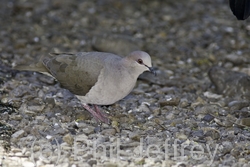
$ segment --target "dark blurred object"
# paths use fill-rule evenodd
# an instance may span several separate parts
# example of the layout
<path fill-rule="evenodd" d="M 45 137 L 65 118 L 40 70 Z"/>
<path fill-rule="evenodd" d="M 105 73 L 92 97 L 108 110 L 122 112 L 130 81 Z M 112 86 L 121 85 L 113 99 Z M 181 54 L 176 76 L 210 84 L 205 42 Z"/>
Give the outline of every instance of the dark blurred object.
<path fill-rule="evenodd" d="M 250 0 L 229 0 L 230 7 L 233 13 L 237 18 L 239 20 L 244 20 L 248 18 L 250 14 Z"/>

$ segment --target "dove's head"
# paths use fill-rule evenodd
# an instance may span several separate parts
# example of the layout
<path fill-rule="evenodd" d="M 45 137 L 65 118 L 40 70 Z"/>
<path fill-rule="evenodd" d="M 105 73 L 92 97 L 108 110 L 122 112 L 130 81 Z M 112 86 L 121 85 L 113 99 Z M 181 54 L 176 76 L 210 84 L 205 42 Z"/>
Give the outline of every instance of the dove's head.
<path fill-rule="evenodd" d="M 139 74 L 143 73 L 145 71 L 149 71 L 155 74 L 155 72 L 152 67 L 151 58 L 149 54 L 145 52 L 141 51 L 135 51 L 131 53 L 124 59 L 127 59 L 127 63 L 129 63 L 129 66 Z"/>

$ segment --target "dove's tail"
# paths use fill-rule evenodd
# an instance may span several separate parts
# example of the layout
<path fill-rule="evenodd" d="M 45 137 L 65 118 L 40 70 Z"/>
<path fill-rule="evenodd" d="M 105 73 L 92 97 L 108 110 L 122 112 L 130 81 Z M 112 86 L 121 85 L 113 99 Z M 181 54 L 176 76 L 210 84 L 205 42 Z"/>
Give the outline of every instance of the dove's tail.
<path fill-rule="evenodd" d="M 38 72 L 51 76 L 50 72 L 48 70 L 43 64 L 42 62 L 38 62 L 38 63 L 27 65 L 18 65 L 13 68 L 20 71 L 33 71 Z"/>
<path fill-rule="evenodd" d="M 27 65 L 18 65 L 15 67 L 14 68 L 14 69 L 22 71 L 29 71 L 44 72 L 48 72 L 48 70 L 46 68 L 42 63 L 43 62 L 38 62 L 38 63 Z"/>

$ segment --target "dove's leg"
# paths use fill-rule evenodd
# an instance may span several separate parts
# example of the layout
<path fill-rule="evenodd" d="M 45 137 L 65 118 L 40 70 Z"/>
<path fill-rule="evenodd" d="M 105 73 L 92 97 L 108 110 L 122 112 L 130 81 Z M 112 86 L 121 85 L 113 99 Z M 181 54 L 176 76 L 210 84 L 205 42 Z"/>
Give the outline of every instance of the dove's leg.
<path fill-rule="evenodd" d="M 106 114 L 99 109 L 97 105 L 94 105 L 95 110 L 97 114 L 101 117 L 102 117 L 103 121 L 103 122 L 108 123 L 109 123 L 109 119 L 108 119 Z"/>
<path fill-rule="evenodd" d="M 83 106 L 89 113 L 90 111 L 90 113 L 94 118 L 96 121 L 100 121 L 103 122 L 108 123 L 109 121 L 105 114 L 100 111 L 96 105 L 95 106 L 94 104 L 95 108 L 96 111 L 93 110 L 89 105 L 85 104 L 83 104 Z"/>
<path fill-rule="evenodd" d="M 83 104 L 83 107 L 93 116 L 96 121 L 102 121 L 102 117 L 99 115 L 97 114 L 99 113 L 95 113 L 97 112 L 93 110 L 89 105 L 85 104 Z"/>

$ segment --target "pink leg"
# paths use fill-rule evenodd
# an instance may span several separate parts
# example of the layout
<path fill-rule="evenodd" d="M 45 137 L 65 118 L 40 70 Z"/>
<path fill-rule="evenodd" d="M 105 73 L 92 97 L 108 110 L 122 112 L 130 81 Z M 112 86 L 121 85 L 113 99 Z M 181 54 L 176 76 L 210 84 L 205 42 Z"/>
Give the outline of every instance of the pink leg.
<path fill-rule="evenodd" d="M 97 114 L 101 116 L 103 120 L 103 122 L 108 123 L 109 123 L 109 119 L 108 119 L 106 114 L 99 109 L 97 105 L 94 105 L 95 110 Z"/>
<path fill-rule="evenodd" d="M 96 111 L 95 112 L 92 108 L 91 109 L 89 105 L 85 104 L 83 104 L 83 106 L 87 111 L 91 113 L 91 114 L 97 122 L 101 121 L 102 122 L 109 123 L 109 119 L 107 118 L 106 114 L 105 114 L 101 111 L 100 110 L 95 104 L 94 107 Z"/>

